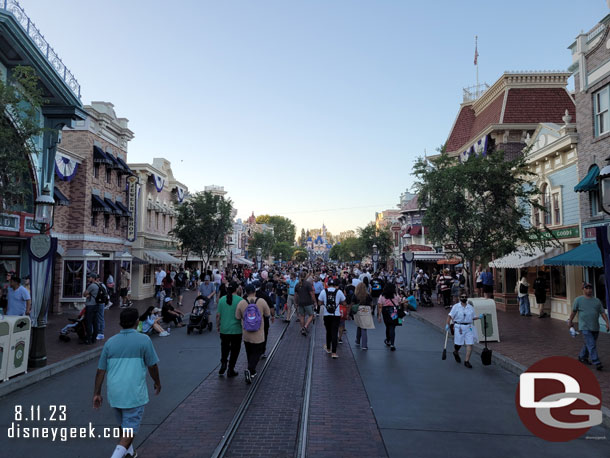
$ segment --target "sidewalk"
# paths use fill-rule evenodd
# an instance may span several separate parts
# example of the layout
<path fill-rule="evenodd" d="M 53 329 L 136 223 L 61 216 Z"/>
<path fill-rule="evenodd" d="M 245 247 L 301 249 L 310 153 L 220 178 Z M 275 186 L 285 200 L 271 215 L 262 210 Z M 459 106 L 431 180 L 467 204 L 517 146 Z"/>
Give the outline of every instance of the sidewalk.
<path fill-rule="evenodd" d="M 527 367 L 544 358 L 552 356 L 565 356 L 576 358 L 583 343 L 581 336 L 571 338 L 566 322 L 550 318 L 539 319 L 537 315 L 530 317 L 521 317 L 518 312 L 505 312 L 498 310 L 497 313 L 500 342 L 488 342 L 488 347 L 497 352 Z M 603 403 L 606 407 L 610 407 L 610 334 L 601 331 L 597 344 L 600 359 L 605 363 L 605 371 L 592 370 L 600 384 L 603 396 Z M 435 306 L 429 308 L 419 307 L 413 314 L 441 328 L 445 326 L 448 310 L 441 306 Z"/>

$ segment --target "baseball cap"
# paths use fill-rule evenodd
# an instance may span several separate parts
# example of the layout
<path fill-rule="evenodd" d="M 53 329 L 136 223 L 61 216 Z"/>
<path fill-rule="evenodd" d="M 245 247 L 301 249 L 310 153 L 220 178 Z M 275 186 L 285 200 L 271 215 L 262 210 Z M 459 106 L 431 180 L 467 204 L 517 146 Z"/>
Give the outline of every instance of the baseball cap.
<path fill-rule="evenodd" d="M 87 274 L 87 278 L 98 278 L 98 275 L 96 273 L 92 272 L 88 272 Z"/>
<path fill-rule="evenodd" d="M 164 300 L 165 303 L 171 302 L 172 300 L 172 298 L 170 297 L 165 297 Z"/>
<path fill-rule="evenodd" d="M 583 285 L 583 289 L 587 288 L 591 288 L 593 287 L 591 283 L 587 282 L 584 282 Z"/>

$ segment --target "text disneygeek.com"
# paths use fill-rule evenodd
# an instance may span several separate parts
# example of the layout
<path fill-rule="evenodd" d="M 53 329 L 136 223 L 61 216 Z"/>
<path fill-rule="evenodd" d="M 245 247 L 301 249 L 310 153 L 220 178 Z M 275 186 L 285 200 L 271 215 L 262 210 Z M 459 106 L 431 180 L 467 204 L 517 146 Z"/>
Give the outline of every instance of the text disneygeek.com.
<path fill-rule="evenodd" d="M 18 423 L 13 422 L 8 429 L 8 438 L 13 439 L 50 439 L 54 442 L 58 440 L 66 443 L 67 439 L 92 438 L 110 438 L 133 437 L 133 428 L 109 427 L 100 428 L 99 433 L 90 421 L 86 427 L 79 426 L 69 427 L 24 426 Z"/>

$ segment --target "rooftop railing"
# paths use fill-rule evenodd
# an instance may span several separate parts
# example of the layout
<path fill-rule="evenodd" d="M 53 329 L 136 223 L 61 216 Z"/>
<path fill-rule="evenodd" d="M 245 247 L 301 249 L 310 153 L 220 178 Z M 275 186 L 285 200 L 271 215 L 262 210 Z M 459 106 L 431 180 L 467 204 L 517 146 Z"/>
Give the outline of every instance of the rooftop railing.
<path fill-rule="evenodd" d="M 12 14 L 13 16 L 23 29 L 30 39 L 36 46 L 73 93 L 80 99 L 80 85 L 72 73 L 68 69 L 60 58 L 44 37 L 40 31 L 30 19 L 22 8 L 17 0 L 0 0 L 0 8 Z"/>
<path fill-rule="evenodd" d="M 481 97 L 490 86 L 486 83 L 481 84 L 465 88 L 463 88 L 463 102 L 467 102 L 474 101 Z"/>

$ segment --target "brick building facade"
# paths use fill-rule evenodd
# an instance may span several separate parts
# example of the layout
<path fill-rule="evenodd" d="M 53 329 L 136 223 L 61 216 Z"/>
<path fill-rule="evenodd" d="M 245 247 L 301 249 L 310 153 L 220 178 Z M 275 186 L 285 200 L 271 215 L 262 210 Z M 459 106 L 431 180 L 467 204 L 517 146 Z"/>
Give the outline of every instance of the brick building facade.
<path fill-rule="evenodd" d="M 89 115 L 86 120 L 77 122 L 73 128 L 63 130 L 61 146 L 58 150 L 55 166 L 57 193 L 54 200 L 63 202 L 69 205 L 56 207 L 52 236 L 58 238 L 58 254 L 55 265 L 54 292 L 54 311 L 60 313 L 62 306 L 84 302 L 83 293 L 86 286 L 86 272 L 96 272 L 106 281 L 110 274 L 118 285 L 121 265 L 131 270 L 131 243 L 126 238 L 126 228 L 131 217 L 126 190 L 127 179 L 132 173 L 126 164 L 127 158 L 127 144 L 135 135 L 128 128 L 128 119 L 117 117 L 110 102 L 93 102 L 84 108 Z"/>

